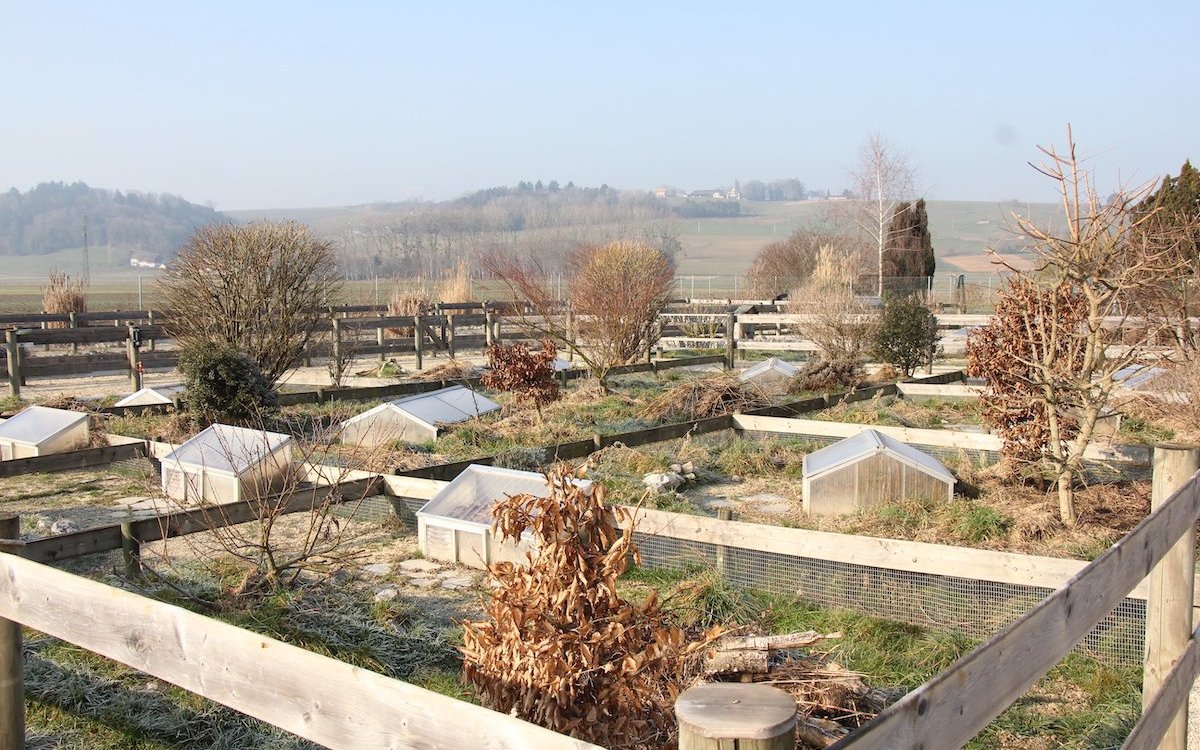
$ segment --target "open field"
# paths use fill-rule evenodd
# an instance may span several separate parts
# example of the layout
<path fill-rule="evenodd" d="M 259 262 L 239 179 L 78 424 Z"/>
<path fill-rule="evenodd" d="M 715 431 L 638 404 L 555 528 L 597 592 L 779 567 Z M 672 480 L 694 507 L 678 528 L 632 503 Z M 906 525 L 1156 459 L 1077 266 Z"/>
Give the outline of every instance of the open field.
<path fill-rule="evenodd" d="M 677 220 L 672 223 L 683 249 L 677 260 L 679 276 L 689 278 L 681 283 L 681 293 L 703 295 L 710 293 L 732 294 L 735 276 L 745 273 L 756 252 L 765 245 L 786 238 L 793 230 L 826 224 L 830 212 L 845 208 L 845 204 L 837 201 L 805 201 L 797 202 L 743 202 L 743 216 L 721 219 Z M 947 284 L 942 278 L 951 273 L 967 273 L 971 282 L 985 283 L 996 274 L 984 252 L 989 248 L 1014 248 L 1017 238 L 1009 229 L 1012 211 L 1028 212 L 1040 223 L 1052 222 L 1058 207 L 1053 204 L 1025 204 L 945 201 L 929 202 L 930 227 L 939 264 L 935 286 Z M 161 273 L 152 269 L 130 269 L 127 265 L 130 250 L 104 247 L 89 250 L 92 281 L 88 304 L 94 309 L 133 309 L 156 304 L 155 281 Z M 48 270 L 55 269 L 77 275 L 82 272 L 82 249 L 77 248 L 42 256 L 0 256 L 0 312 L 38 311 Z M 236 213 L 238 218 L 292 218 L 311 223 L 316 230 L 335 240 L 356 222 L 379 221 L 378 212 L 367 208 L 328 208 Z M 374 281 L 349 282 L 342 302 L 356 304 L 387 299 L 392 282 L 383 278 L 377 295 Z M 481 293 L 490 291 L 486 284 L 479 285 Z M 1024 261 L 1020 256 L 1014 256 L 1015 265 Z"/>

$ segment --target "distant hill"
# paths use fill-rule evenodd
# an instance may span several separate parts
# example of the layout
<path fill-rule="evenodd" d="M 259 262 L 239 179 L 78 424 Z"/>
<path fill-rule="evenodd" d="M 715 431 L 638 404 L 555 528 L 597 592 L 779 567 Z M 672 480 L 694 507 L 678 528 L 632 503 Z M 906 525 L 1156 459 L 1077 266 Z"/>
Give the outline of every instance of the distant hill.
<path fill-rule="evenodd" d="M 40 184 L 24 194 L 14 189 L 0 195 L 0 255 L 42 255 L 82 246 L 85 221 L 88 246 L 124 250 L 139 257 L 166 259 L 172 257 L 199 226 L 232 221 L 227 215 L 169 194 L 123 193 L 119 191 L 92 188 L 81 182 L 71 183 L 51 182 Z"/>

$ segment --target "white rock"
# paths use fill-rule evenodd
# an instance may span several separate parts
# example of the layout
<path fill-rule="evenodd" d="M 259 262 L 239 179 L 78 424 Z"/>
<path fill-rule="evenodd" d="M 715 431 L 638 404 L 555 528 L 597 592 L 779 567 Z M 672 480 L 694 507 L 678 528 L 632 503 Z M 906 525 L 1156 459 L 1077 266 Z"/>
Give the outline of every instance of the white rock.
<path fill-rule="evenodd" d="M 53 522 L 50 526 L 49 530 L 51 534 L 65 534 L 79 531 L 78 525 L 71 521 L 66 519 L 60 519 Z"/>
<path fill-rule="evenodd" d="M 679 486 L 684 482 L 684 477 L 677 473 L 673 472 L 657 472 L 645 475 L 643 482 L 644 485 L 656 491 L 661 491 L 674 489 Z"/>
<path fill-rule="evenodd" d="M 440 583 L 440 579 L 429 577 L 414 577 L 408 579 L 408 583 L 419 588 L 432 588 L 436 586 Z"/>
<path fill-rule="evenodd" d="M 388 587 L 377 590 L 374 596 L 374 602 L 386 602 L 394 600 L 398 597 L 399 591 L 393 587 Z"/>
<path fill-rule="evenodd" d="M 474 577 L 467 575 L 443 579 L 441 583 L 442 588 L 450 590 L 459 590 L 469 588 L 474 584 Z"/>

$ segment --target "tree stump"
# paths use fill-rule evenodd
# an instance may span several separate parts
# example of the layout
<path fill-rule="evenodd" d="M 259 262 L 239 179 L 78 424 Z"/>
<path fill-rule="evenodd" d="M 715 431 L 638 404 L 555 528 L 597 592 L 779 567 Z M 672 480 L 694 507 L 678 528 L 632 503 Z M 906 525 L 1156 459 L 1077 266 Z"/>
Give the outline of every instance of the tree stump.
<path fill-rule="evenodd" d="M 684 691 L 676 701 L 675 707 L 679 730 L 679 750 L 723 750 L 729 748 L 740 750 L 791 750 L 795 747 L 797 706 L 793 697 L 784 691 L 766 685 L 741 683 L 711 683 L 697 686 Z"/>

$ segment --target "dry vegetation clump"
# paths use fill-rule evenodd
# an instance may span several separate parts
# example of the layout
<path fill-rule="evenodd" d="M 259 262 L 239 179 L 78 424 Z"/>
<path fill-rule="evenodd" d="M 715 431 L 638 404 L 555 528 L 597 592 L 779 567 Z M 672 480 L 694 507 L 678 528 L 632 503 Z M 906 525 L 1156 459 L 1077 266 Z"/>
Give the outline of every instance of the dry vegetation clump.
<path fill-rule="evenodd" d="M 448 361 L 433 367 L 424 369 L 414 374 L 411 379 L 425 381 L 465 381 L 477 377 L 483 372 L 482 368 L 452 358 Z"/>
<path fill-rule="evenodd" d="M 443 280 L 438 288 L 437 294 L 439 301 L 448 303 L 469 301 L 471 297 L 470 267 L 467 261 L 460 259 L 454 268 L 447 270 Z"/>
<path fill-rule="evenodd" d="M 427 314 L 434 306 L 428 294 L 423 288 L 414 291 L 396 287 L 392 291 L 389 297 L 387 315 L 389 317 L 402 317 L 411 318 L 417 315 Z M 415 331 L 414 326 L 402 326 L 394 328 L 389 328 L 388 332 L 399 337 L 412 337 Z"/>
<path fill-rule="evenodd" d="M 790 389 L 791 393 L 816 392 L 825 393 L 855 388 L 866 379 L 860 361 L 842 358 L 830 359 L 821 358 L 809 362 L 793 380 Z"/>
<path fill-rule="evenodd" d="M 51 270 L 49 274 L 47 285 L 43 293 L 42 308 L 45 312 L 54 314 L 85 313 L 87 309 L 87 283 L 82 279 L 72 279 L 68 273 Z M 68 327 L 69 323 L 63 322 L 47 324 L 52 328 L 63 328 Z"/>
<path fill-rule="evenodd" d="M 770 401 L 759 389 L 746 386 L 732 375 L 722 375 L 683 382 L 649 401 L 642 410 L 641 415 L 647 419 L 663 421 L 683 421 L 709 418 L 768 406 Z"/>
<path fill-rule="evenodd" d="M 551 339 L 542 339 L 540 351 L 531 352 L 526 344 L 520 343 L 509 345 L 492 344 L 486 351 L 490 369 L 482 377 L 483 386 L 496 391 L 512 393 L 515 402 L 533 405 L 540 420 L 544 407 L 560 398 L 560 384 L 555 375 L 554 363 L 557 356 L 557 348 Z"/>
<path fill-rule="evenodd" d="M 689 661 L 720 633 L 711 631 L 690 644 L 681 628 L 671 625 L 653 595 L 639 605 L 620 597 L 615 583 L 637 551 L 632 542 L 632 525 L 625 510 L 605 506 L 603 485 L 580 486 L 565 467 L 546 476 L 551 490 L 547 499 L 523 494 L 500 501 L 494 509 L 496 532 L 504 539 L 519 539 L 527 529 L 536 537 L 540 553 L 525 566 L 502 561 L 490 568 L 493 590 L 484 620 L 463 622 L 463 674 L 487 706 L 575 737 L 612 748 L 663 747 L 674 730 L 673 703 L 684 683 Z"/>

